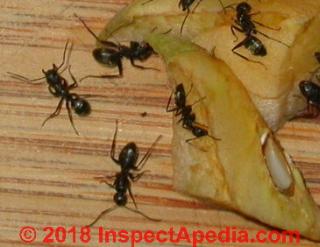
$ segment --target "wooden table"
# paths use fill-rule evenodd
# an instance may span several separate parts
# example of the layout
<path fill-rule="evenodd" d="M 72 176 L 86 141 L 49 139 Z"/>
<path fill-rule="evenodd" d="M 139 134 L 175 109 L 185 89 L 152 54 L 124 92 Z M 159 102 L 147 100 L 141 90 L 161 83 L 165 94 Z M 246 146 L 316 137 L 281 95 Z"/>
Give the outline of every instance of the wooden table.
<path fill-rule="evenodd" d="M 0 246 L 21 246 L 25 244 L 19 238 L 19 230 L 24 226 L 34 226 L 38 232 L 37 239 L 31 246 L 49 246 L 42 242 L 45 235 L 44 226 L 71 228 L 75 226 L 79 232 L 81 227 L 89 223 L 104 209 L 112 206 L 114 191 L 104 184 L 100 184 L 92 177 L 113 174 L 120 168 L 109 159 L 110 148 L 115 127 L 115 120 L 119 118 L 118 148 L 130 141 L 135 141 L 143 154 L 160 133 L 163 136 L 145 167 L 151 171 L 133 185 L 134 194 L 140 210 L 151 217 L 163 219 L 161 222 L 153 222 L 124 209 L 119 209 L 105 216 L 97 225 L 118 230 L 168 230 L 171 226 L 177 231 L 182 224 L 190 231 L 194 230 L 223 229 L 227 226 L 233 226 L 239 229 L 247 229 L 253 237 L 259 230 L 268 228 L 231 212 L 211 208 L 196 200 L 175 192 L 172 187 L 171 138 L 171 115 L 166 113 L 164 109 L 170 90 L 167 84 L 165 69 L 159 57 L 152 57 L 148 62 L 148 66 L 159 68 L 161 72 L 136 70 L 126 61 L 123 66 L 125 75 L 122 79 L 106 80 L 100 79 L 83 81 L 74 92 L 80 94 L 89 94 L 100 95 L 90 99 L 93 111 L 89 117 L 74 116 L 75 124 L 81 135 L 76 136 L 68 120 L 67 112 L 64 106 L 60 116 L 50 121 L 41 129 L 41 124 L 46 117 L 55 110 L 58 100 L 49 93 L 46 84 L 34 85 L 12 79 L 5 73 L 9 71 L 33 78 L 42 76 L 41 69 L 50 69 L 53 63 L 59 64 L 62 59 L 63 48 L 67 39 L 73 40 L 74 46 L 70 59 L 73 72 L 77 78 L 90 74 L 116 73 L 118 71 L 101 67 L 92 59 L 91 52 L 95 42 L 73 15 L 75 13 L 84 18 L 94 31 L 99 32 L 110 18 L 120 9 L 130 2 L 129 0 L 97 0 L 93 1 L 75 0 L 1 0 L 0 5 L 1 72 L 0 97 L 0 203 Z M 320 127 L 319 120 L 302 120 L 288 123 L 278 134 L 283 145 L 302 170 L 309 188 L 316 201 L 320 205 Z M 92 230 L 92 240 L 87 244 L 82 244 L 77 234 L 75 244 L 69 232 L 66 242 L 50 246 L 97 246 L 98 228 L 94 226 Z M 304 240 L 298 246 L 316 246 L 317 244 Z M 159 246 L 158 243 L 138 245 L 141 246 Z M 110 246 L 131 246 L 117 243 Z M 246 246 L 261 246 L 257 244 L 247 244 Z M 184 242 L 179 246 L 191 246 Z M 162 246 L 174 246 L 168 242 Z M 129 206 L 133 206 L 130 200 Z"/>

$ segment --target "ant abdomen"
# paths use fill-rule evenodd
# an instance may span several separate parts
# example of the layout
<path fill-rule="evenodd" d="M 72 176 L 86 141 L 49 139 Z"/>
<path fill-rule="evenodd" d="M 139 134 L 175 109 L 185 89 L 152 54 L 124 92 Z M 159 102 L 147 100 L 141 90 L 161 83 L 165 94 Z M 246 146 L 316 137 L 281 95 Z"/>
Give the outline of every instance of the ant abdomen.
<path fill-rule="evenodd" d="M 74 110 L 75 113 L 80 116 L 85 116 L 89 115 L 91 111 L 91 107 L 89 103 L 85 99 L 81 98 L 76 98 L 71 101 L 71 105 Z"/>
<path fill-rule="evenodd" d="M 192 132 L 196 137 L 200 137 L 208 135 L 208 131 L 205 129 L 198 127 L 194 127 L 192 128 Z"/>
<path fill-rule="evenodd" d="M 316 84 L 310 81 L 301 81 L 299 85 L 300 90 L 303 95 L 308 99 L 308 101 L 316 103 L 320 105 L 319 101 L 320 103 L 320 89 L 319 85 Z"/>
<path fill-rule="evenodd" d="M 109 50 L 104 48 L 95 48 L 92 53 L 95 60 L 99 63 L 103 65 L 105 65 L 111 68 L 118 66 L 120 59 L 117 55 L 114 54 L 114 51 Z"/>
<path fill-rule="evenodd" d="M 113 198 L 115 203 L 117 204 L 115 205 L 121 206 L 125 206 L 127 203 L 127 195 L 124 193 L 120 192 L 116 192 Z"/>
<path fill-rule="evenodd" d="M 248 40 L 245 44 L 245 46 L 253 55 L 258 56 L 265 56 L 267 55 L 267 51 L 265 47 L 261 41 L 255 37 L 253 36 L 252 35 L 250 40 L 249 38 Z"/>

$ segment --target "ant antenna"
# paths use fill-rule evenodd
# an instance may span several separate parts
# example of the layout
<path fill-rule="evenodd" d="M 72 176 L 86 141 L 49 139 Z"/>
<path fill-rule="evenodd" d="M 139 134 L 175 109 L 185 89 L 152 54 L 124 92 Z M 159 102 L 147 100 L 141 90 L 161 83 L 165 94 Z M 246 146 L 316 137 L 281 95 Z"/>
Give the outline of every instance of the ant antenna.
<path fill-rule="evenodd" d="M 186 21 L 190 13 L 190 11 L 191 10 L 187 9 L 187 13 L 182 23 L 180 30 L 180 36 L 182 34 L 183 28 Z"/>
<path fill-rule="evenodd" d="M 114 205 L 114 206 L 103 211 L 99 214 L 93 222 L 88 225 L 85 226 L 88 227 L 92 227 L 102 216 L 111 212 L 112 211 L 113 211 L 119 207 L 116 205 Z"/>
<path fill-rule="evenodd" d="M 204 96 L 202 97 L 190 105 L 191 107 L 200 102 L 206 98 L 206 96 Z"/>
<path fill-rule="evenodd" d="M 45 76 L 42 76 L 44 77 L 34 79 L 30 79 L 21 75 L 9 72 L 6 73 L 10 75 L 9 76 L 15 79 L 26 82 L 30 82 L 30 83 L 44 79 L 45 79 Z M 41 82 L 39 83 L 32 83 L 35 84 L 41 84 Z"/>
<path fill-rule="evenodd" d="M 119 46 L 118 44 L 118 46 L 112 42 L 104 40 L 101 40 L 89 27 L 82 18 L 78 16 L 78 15 L 74 13 L 74 16 L 79 19 L 79 20 L 90 34 L 100 43 L 107 46 L 115 48 L 118 48 Z M 113 31 L 113 32 L 117 30 L 117 29 Z M 82 80 L 81 78 L 80 82 Z M 101 76 L 100 78 L 102 78 Z"/>
<path fill-rule="evenodd" d="M 148 216 L 140 211 L 136 209 L 133 209 L 126 206 L 123 207 L 130 211 L 136 213 L 140 214 L 141 215 L 147 219 L 153 221 L 159 222 L 162 220 L 158 219 L 152 218 Z"/>
<path fill-rule="evenodd" d="M 257 33 L 258 33 L 269 39 L 279 43 L 289 48 L 290 48 L 290 45 L 287 44 L 277 39 L 271 37 L 265 34 L 264 33 L 257 30 L 256 29 Z"/>
<path fill-rule="evenodd" d="M 137 170 L 141 170 L 144 166 L 151 155 L 152 151 L 154 147 L 157 143 L 162 137 L 162 135 L 159 135 L 157 138 L 152 144 L 146 153 L 137 166 Z"/>
<path fill-rule="evenodd" d="M 100 42 L 100 40 L 96 34 L 92 31 L 81 17 L 80 17 L 75 13 L 74 12 L 74 16 L 79 19 L 79 20 L 87 30 L 96 40 Z"/>
<path fill-rule="evenodd" d="M 66 60 L 66 57 L 67 49 L 70 42 L 70 40 L 67 40 L 67 41 L 64 48 L 62 63 L 57 67 L 57 71 L 64 65 L 67 60 L 67 64 L 73 47 L 73 43 L 71 41 L 71 47 L 70 45 L 69 53 Z M 65 68 L 62 70 L 65 71 Z"/>

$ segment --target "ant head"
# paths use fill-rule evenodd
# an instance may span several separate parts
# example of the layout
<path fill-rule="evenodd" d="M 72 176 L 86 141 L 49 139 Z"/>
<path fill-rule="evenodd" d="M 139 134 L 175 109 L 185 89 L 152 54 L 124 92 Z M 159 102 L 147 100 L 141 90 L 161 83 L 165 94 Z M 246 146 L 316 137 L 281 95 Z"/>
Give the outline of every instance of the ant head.
<path fill-rule="evenodd" d="M 113 199 L 115 203 L 119 206 L 125 206 L 127 203 L 127 195 L 125 193 L 121 193 L 117 192 L 114 196 Z"/>
<path fill-rule="evenodd" d="M 246 2 L 242 2 L 238 4 L 236 8 L 236 11 L 239 13 L 249 13 L 251 10 L 251 6 Z"/>
<path fill-rule="evenodd" d="M 137 43 L 139 42 L 132 42 L 130 46 L 133 51 L 134 56 L 141 61 L 143 61 L 147 59 L 154 53 L 155 53 L 153 49 L 148 43 L 143 42 Z"/>
<path fill-rule="evenodd" d="M 53 83 L 58 83 L 60 81 L 60 77 L 58 71 L 58 69 L 55 64 L 53 64 L 53 68 L 46 71 L 42 69 L 43 74 L 44 74 L 46 79 L 47 79 L 48 82 Z"/>
<path fill-rule="evenodd" d="M 139 151 L 135 143 L 131 142 L 130 142 L 122 149 L 119 155 L 119 164 L 120 164 L 122 169 L 127 170 L 134 169 L 139 156 Z"/>
<path fill-rule="evenodd" d="M 91 107 L 89 103 L 85 99 L 77 97 L 71 101 L 71 105 L 77 115 L 81 116 L 85 116 L 90 114 L 91 110 Z"/>
<path fill-rule="evenodd" d="M 319 89 L 320 91 L 320 87 L 316 84 L 310 81 L 302 81 L 299 83 L 299 87 L 301 92 L 306 98 L 309 98 L 312 97 L 315 93 L 316 95 Z"/>
<path fill-rule="evenodd" d="M 115 67 L 118 65 L 120 57 L 116 56 L 115 51 L 103 48 L 95 48 L 92 53 L 95 60 L 99 63 L 103 65 L 105 65 L 109 67 Z"/>

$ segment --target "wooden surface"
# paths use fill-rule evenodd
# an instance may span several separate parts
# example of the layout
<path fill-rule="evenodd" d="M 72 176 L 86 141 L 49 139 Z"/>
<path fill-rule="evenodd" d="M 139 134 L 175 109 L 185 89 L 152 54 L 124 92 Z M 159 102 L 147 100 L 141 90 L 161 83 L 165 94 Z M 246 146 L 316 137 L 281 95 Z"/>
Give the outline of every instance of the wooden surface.
<path fill-rule="evenodd" d="M 83 118 L 74 116 L 76 126 L 81 136 L 76 136 L 69 122 L 65 107 L 60 116 L 48 122 L 45 127 L 41 129 L 41 123 L 56 107 L 58 99 L 49 94 L 46 84 L 34 85 L 12 79 L 6 75 L 7 70 L 33 78 L 42 76 L 41 69 L 49 69 L 53 63 L 59 64 L 62 58 L 63 48 L 67 39 L 74 41 L 74 47 L 70 60 L 73 72 L 77 78 L 89 74 L 112 73 L 117 71 L 101 67 L 92 59 L 91 52 L 95 42 L 73 15 L 75 13 L 84 18 L 95 31 L 99 32 L 108 20 L 120 9 L 130 2 L 129 0 L 10 0 L 1 0 L 0 5 L 1 78 L 0 91 L 0 246 L 19 246 L 24 245 L 19 238 L 19 231 L 22 226 L 31 225 L 39 231 L 38 240 L 32 246 L 48 246 L 40 242 L 44 235 L 40 230 L 45 226 L 81 227 L 89 223 L 103 210 L 113 205 L 112 199 L 114 191 L 106 185 L 98 183 L 93 177 L 104 175 L 111 175 L 120 169 L 108 157 L 115 126 L 115 120 L 119 118 L 118 148 L 130 141 L 135 141 L 143 154 L 160 133 L 163 136 L 145 167 L 151 171 L 132 186 L 140 210 L 152 217 L 161 218 L 161 223 L 149 221 L 124 209 L 119 209 L 101 219 L 97 225 L 120 230 L 167 230 L 172 227 L 186 226 L 189 231 L 195 230 L 222 229 L 227 226 L 235 226 L 241 229 L 247 229 L 253 234 L 265 227 L 231 212 L 213 209 L 196 200 L 174 192 L 172 186 L 172 166 L 170 157 L 171 127 L 171 115 L 166 113 L 164 109 L 170 91 L 167 85 L 165 70 L 159 57 L 154 57 L 148 61 L 148 65 L 161 69 L 161 72 L 143 71 L 132 68 L 128 62 L 123 63 L 125 75 L 122 79 L 112 80 L 89 80 L 81 83 L 80 87 L 74 91 L 79 94 L 97 94 L 104 97 L 90 98 L 93 110 L 90 116 Z M 301 120 L 289 123 L 278 133 L 282 144 L 301 169 L 312 194 L 316 201 L 320 205 L 320 120 Z M 73 244 L 70 239 L 67 243 L 51 246 L 83 246 L 80 242 Z M 316 246 L 317 244 L 304 240 L 299 246 Z M 96 246 L 96 231 L 92 241 L 85 246 Z M 130 246 L 118 243 L 111 246 Z M 147 112 L 147 116 L 141 117 L 142 112 Z M 150 244 L 144 246 L 159 246 L 159 244 Z M 180 246 L 191 246 L 182 242 Z M 246 246 L 258 246 L 253 243 Z"/>

